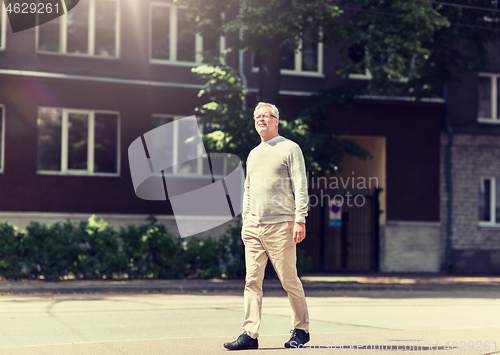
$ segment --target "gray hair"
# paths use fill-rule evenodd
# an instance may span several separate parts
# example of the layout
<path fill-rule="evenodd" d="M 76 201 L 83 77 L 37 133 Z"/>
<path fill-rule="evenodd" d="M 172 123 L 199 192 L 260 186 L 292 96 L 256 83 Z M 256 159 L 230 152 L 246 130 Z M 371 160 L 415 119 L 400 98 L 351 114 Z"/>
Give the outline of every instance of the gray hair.
<path fill-rule="evenodd" d="M 272 114 L 278 119 L 279 119 L 279 112 L 276 106 L 272 104 L 263 102 L 259 102 L 255 108 L 254 113 L 254 118 L 259 108 L 264 107 L 270 107 L 271 109 Z"/>

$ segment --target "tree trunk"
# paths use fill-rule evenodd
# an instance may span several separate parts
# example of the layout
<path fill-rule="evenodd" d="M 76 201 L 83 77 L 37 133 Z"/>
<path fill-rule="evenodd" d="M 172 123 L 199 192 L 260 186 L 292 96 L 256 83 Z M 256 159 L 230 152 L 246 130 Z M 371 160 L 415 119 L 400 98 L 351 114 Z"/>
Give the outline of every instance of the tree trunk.
<path fill-rule="evenodd" d="M 280 50 L 280 45 L 281 41 L 279 37 L 276 36 L 272 38 L 264 38 L 263 42 L 268 50 L 261 51 L 260 56 L 259 79 L 259 96 L 258 101 L 265 102 L 277 105 L 279 93 L 281 73 L 280 72 L 281 63 Z"/>

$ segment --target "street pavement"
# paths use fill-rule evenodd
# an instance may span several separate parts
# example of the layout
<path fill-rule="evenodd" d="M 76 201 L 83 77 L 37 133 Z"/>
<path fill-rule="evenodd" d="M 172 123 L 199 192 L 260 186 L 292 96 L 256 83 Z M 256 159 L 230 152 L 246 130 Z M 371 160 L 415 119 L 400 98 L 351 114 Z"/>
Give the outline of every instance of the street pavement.
<path fill-rule="evenodd" d="M 225 283 L 213 281 L 165 282 L 121 281 L 116 283 L 82 282 L 43 283 L 23 281 L 11 283 L 0 281 L 0 355 L 20 355 L 99 354 L 108 355 L 135 354 L 228 354 L 221 344 L 235 339 L 240 334 L 243 315 L 242 281 L 233 281 L 239 290 L 224 285 L 218 288 L 210 285 Z M 244 354 L 326 353 L 337 354 L 378 354 L 390 351 L 418 354 L 500 354 L 500 280 L 491 277 L 473 278 L 434 276 L 359 276 L 312 276 L 304 278 L 311 322 L 311 340 L 304 349 L 284 349 L 283 344 L 289 337 L 291 309 L 285 293 L 271 280 L 264 285 L 263 317 L 259 340 L 260 349 L 237 352 Z"/>

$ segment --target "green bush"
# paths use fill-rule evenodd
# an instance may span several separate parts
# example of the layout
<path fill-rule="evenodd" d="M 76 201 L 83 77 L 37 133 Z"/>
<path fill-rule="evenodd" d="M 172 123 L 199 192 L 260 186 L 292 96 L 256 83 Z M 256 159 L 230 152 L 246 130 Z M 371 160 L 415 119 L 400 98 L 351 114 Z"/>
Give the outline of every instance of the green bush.
<path fill-rule="evenodd" d="M 142 278 L 146 276 L 147 262 L 145 256 L 147 250 L 147 246 L 145 238 L 143 238 L 147 230 L 147 226 L 140 226 L 130 225 L 125 228 L 121 227 L 120 230 L 120 235 L 122 243 L 122 251 L 125 262 L 125 272 L 128 278 Z"/>
<path fill-rule="evenodd" d="M 101 219 L 98 221 L 94 215 L 89 218 L 87 222 L 80 222 L 79 227 L 73 230 L 75 247 L 77 250 L 77 258 L 75 259 L 73 273 L 76 277 L 92 279 L 110 278 L 124 273 L 126 269 L 126 262 L 125 255 L 121 252 L 120 247 L 119 235 L 114 229 Z"/>
<path fill-rule="evenodd" d="M 224 276 L 229 279 L 244 279 L 246 272 L 244 246 L 241 237 L 241 226 L 236 227 L 229 227 L 225 234 L 220 237 L 219 240 L 222 244 L 226 246 L 227 254 L 227 258 L 223 262 Z"/>
<path fill-rule="evenodd" d="M 54 281 L 66 278 L 100 279 L 104 278 L 157 279 L 172 279 L 217 278 L 240 279 L 245 278 L 245 263 L 244 248 L 241 238 L 241 227 L 231 227 L 219 238 L 210 237 L 203 239 L 192 237 L 183 239 L 168 232 L 167 228 L 151 216 L 145 225 L 123 227 L 116 231 L 104 221 L 92 215 L 88 220 L 77 223 L 56 223 L 49 227 L 33 221 L 22 233 L 8 223 L 0 222 L 0 277 L 7 279 L 34 278 Z M 303 250 L 297 249 L 297 266 L 299 275 L 311 269 L 311 259 L 305 257 Z"/>
<path fill-rule="evenodd" d="M 0 221 L 0 276 L 9 279 L 19 279 L 24 276 L 23 269 L 23 251 L 22 247 L 23 245 L 22 241 L 24 234 L 17 232 L 17 228 L 10 224 L 2 221 Z"/>
<path fill-rule="evenodd" d="M 301 276 L 305 273 L 310 272 L 313 268 L 312 263 L 312 259 L 310 256 L 306 256 L 306 252 L 302 249 L 298 248 L 296 248 L 297 256 L 297 271 L 299 276 Z"/>
<path fill-rule="evenodd" d="M 224 244 L 217 240 L 213 240 L 210 236 L 206 239 L 190 238 L 185 241 L 182 263 L 186 268 L 186 276 L 189 278 L 221 278 L 223 274 L 222 263 L 227 260 L 226 248 Z"/>
<path fill-rule="evenodd" d="M 185 278 L 185 268 L 183 262 L 183 250 L 180 237 L 175 237 L 170 233 L 164 225 L 158 225 L 154 223 L 150 224 L 146 232 L 143 236 L 143 239 L 146 244 L 146 253 L 144 257 L 148 262 L 146 270 L 147 277 L 166 279 Z"/>
<path fill-rule="evenodd" d="M 73 267 L 74 262 L 78 254 L 78 248 L 74 240 L 74 234 L 75 228 L 73 224 L 69 222 L 63 224 L 57 223 L 53 224 L 50 228 L 37 222 L 31 222 L 26 229 L 26 234 L 23 239 L 24 261 L 28 278 L 40 278 L 41 276 L 48 280 L 56 280 L 69 274 Z"/>

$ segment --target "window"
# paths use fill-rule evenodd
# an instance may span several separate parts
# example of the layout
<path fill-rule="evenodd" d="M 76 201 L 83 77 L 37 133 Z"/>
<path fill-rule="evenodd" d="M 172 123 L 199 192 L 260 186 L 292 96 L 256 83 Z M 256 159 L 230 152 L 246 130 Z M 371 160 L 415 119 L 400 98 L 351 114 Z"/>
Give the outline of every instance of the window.
<path fill-rule="evenodd" d="M 210 167 L 205 163 L 206 159 L 200 158 L 204 151 L 202 142 L 193 142 L 193 137 L 182 133 L 183 131 L 179 119 L 186 116 L 177 116 L 156 114 L 152 116 L 152 129 L 168 123 L 174 123 L 174 127 L 172 137 L 165 138 L 168 143 L 168 147 L 165 152 L 168 165 L 173 165 L 173 167 L 164 171 L 167 174 L 190 176 L 211 176 Z M 226 159 L 219 155 L 211 155 L 211 162 L 214 176 L 223 177 L 226 175 Z M 180 145 L 183 144 L 183 154 L 187 154 L 188 160 L 190 155 L 193 159 L 180 164 L 176 164 L 180 157 Z M 202 127 L 200 124 L 200 132 L 202 132 Z"/>
<path fill-rule="evenodd" d="M 0 105 L 0 172 L 3 172 L 4 168 L 4 150 L 5 132 L 4 107 Z"/>
<path fill-rule="evenodd" d="M 209 50 L 214 51 L 217 47 L 217 39 L 203 40 L 202 36 L 190 32 L 189 29 L 192 19 L 187 16 L 187 10 L 172 4 L 152 4 L 150 8 L 150 59 L 152 63 L 161 64 L 169 64 L 173 63 L 183 65 L 201 64 L 202 60 L 202 52 Z M 219 52 L 222 53 L 226 42 L 222 36 L 219 40 Z"/>
<path fill-rule="evenodd" d="M 481 178 L 479 185 L 479 221 L 480 225 L 500 225 L 500 179 L 496 178 Z"/>
<path fill-rule="evenodd" d="M 500 75 L 484 74 L 480 74 L 478 78 L 478 121 L 488 123 L 500 123 L 500 113 L 498 109 L 499 96 L 498 87 L 499 79 Z"/>
<path fill-rule="evenodd" d="M 38 146 L 37 169 L 39 173 L 59 174 L 90 175 L 117 176 L 119 172 L 119 113 L 111 112 L 45 108 L 39 108 L 37 121 L 38 131 Z"/>
<path fill-rule="evenodd" d="M 348 54 L 349 58 L 359 69 L 354 72 L 349 74 L 347 78 L 352 79 L 371 80 L 372 76 L 370 70 L 366 67 L 365 62 L 368 57 L 367 51 L 364 47 L 360 46 L 350 46 Z"/>
<path fill-rule="evenodd" d="M 37 26 L 37 51 L 47 53 L 55 53 L 75 55 L 93 56 L 103 58 L 115 58 L 119 57 L 119 4 L 117 0 L 80 0 L 75 7 L 64 15 L 40 26 Z M 73 2 L 77 0 L 65 0 Z"/>
<path fill-rule="evenodd" d="M 4 2 L 3 1 L 1 6 L 0 21 L 0 50 L 4 50 L 6 47 L 6 43 L 7 23 L 7 14 L 5 8 Z"/>
<path fill-rule="evenodd" d="M 172 168 L 165 170 L 165 174 L 188 175 L 210 174 L 210 171 L 203 171 L 202 160 L 198 158 L 203 152 L 202 144 L 195 142 L 190 144 L 189 141 L 191 137 L 183 136 L 182 132 L 182 128 L 178 119 L 183 117 L 181 116 L 153 115 L 152 118 L 152 129 L 168 123 L 174 123 L 174 127 L 172 137 L 166 137 L 166 141 L 168 141 L 168 149 L 166 149 L 166 157 L 168 164 L 173 166 Z M 177 163 L 179 156 L 179 148 L 180 144 L 184 144 L 183 152 L 193 159 L 177 165 Z"/>
<path fill-rule="evenodd" d="M 384 58 L 371 55 L 366 46 L 354 45 L 348 48 L 348 58 L 351 60 L 347 70 L 351 71 L 348 75 L 348 79 L 367 80 L 373 80 L 373 75 L 367 65 L 369 63 L 376 63 L 376 67 L 382 65 L 387 70 L 395 72 L 399 72 L 402 68 L 398 68 L 395 60 L 391 57 Z M 397 78 L 387 73 L 387 78 L 393 82 L 406 83 L 409 81 L 409 76 L 401 77 Z M 414 64 L 415 62 L 415 56 L 411 62 L 411 71 L 415 70 Z"/>
<path fill-rule="evenodd" d="M 297 51 L 281 49 L 281 73 L 284 74 L 293 75 L 322 76 L 323 70 L 322 66 L 323 64 L 323 47 L 322 43 L 307 42 L 301 40 Z M 253 70 L 257 71 L 260 65 L 260 59 L 258 53 L 254 53 Z"/>

